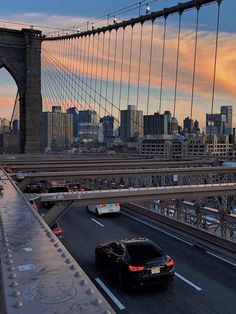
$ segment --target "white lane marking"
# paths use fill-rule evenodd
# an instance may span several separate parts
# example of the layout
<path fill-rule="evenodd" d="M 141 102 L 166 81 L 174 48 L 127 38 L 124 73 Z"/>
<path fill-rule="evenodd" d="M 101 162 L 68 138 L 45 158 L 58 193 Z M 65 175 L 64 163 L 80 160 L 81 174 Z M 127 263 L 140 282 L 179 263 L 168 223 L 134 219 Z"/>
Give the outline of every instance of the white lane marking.
<path fill-rule="evenodd" d="M 96 220 L 92 218 L 90 219 L 102 227 L 103 227 L 105 226 Z"/>
<path fill-rule="evenodd" d="M 198 291 L 200 291 L 203 289 L 193 283 L 189 280 L 176 272 L 175 271 L 175 276 L 176 276 L 181 279 L 188 284 L 194 288 Z"/>
<path fill-rule="evenodd" d="M 223 261 L 235 267 L 236 267 L 236 264 L 228 260 L 216 255 L 215 254 L 208 251 L 205 252 L 208 254 L 214 256 L 214 257 Z"/>
<path fill-rule="evenodd" d="M 126 213 L 123 212 L 121 213 L 127 216 L 144 224 L 148 226 L 165 234 L 174 238 L 191 246 L 193 246 L 193 244 L 178 237 L 173 235 L 170 233 L 161 229 L 161 228 L 156 227 L 144 221 L 142 221 L 142 220 L 132 216 Z"/>
<path fill-rule="evenodd" d="M 100 278 L 95 278 L 96 281 L 100 286 L 107 294 L 117 306 L 120 310 L 124 310 L 125 308 L 124 306 L 116 297 L 106 285 L 102 282 Z"/>

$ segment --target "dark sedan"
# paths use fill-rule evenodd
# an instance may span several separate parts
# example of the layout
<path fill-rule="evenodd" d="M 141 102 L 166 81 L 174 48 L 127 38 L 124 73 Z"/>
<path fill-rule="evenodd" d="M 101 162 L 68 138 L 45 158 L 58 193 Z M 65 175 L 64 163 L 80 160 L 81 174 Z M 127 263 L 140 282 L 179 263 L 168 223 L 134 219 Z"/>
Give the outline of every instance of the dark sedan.
<path fill-rule="evenodd" d="M 130 239 L 126 239 L 110 242 L 103 243 L 96 246 L 95 253 L 96 264 L 101 267 L 109 271 L 116 276 L 121 287 L 124 288 L 140 287 L 165 282 L 169 282 L 174 276 L 174 262 L 172 258 L 167 255 L 165 255 L 161 248 L 152 241 L 145 238 L 132 238 Z"/>

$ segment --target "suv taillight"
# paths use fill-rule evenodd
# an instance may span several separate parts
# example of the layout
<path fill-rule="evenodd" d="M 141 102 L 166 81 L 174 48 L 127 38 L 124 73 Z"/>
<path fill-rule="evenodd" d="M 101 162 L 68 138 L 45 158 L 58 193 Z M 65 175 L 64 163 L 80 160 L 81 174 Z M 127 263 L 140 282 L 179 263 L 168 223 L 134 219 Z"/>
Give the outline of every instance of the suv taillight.
<path fill-rule="evenodd" d="M 144 266 L 134 266 L 130 265 L 129 264 L 128 269 L 133 272 L 138 271 L 143 271 L 144 270 Z"/>
<path fill-rule="evenodd" d="M 174 261 L 175 260 L 171 259 L 168 255 L 166 256 L 167 260 L 165 264 L 166 267 L 169 267 L 174 265 Z"/>

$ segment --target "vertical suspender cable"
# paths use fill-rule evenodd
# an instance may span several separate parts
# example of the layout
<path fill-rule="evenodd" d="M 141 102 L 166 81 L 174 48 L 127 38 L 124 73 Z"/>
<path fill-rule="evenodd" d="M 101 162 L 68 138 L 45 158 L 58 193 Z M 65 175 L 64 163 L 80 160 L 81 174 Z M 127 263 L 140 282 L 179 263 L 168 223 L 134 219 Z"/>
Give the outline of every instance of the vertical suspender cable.
<path fill-rule="evenodd" d="M 121 58 L 121 62 L 120 77 L 120 81 L 119 96 L 119 112 L 121 108 L 121 93 L 122 87 L 123 75 L 123 71 L 124 55 L 124 47 L 125 31 L 125 27 L 123 27 L 122 45 Z"/>
<path fill-rule="evenodd" d="M 69 40 L 69 55 L 68 66 L 69 82 L 69 86 L 71 86 L 72 78 L 72 71 L 71 71 L 73 60 L 73 40 L 75 39 L 71 38 Z M 70 106 L 70 103 L 68 98 L 68 105 L 66 106 Z M 69 94 L 73 93 L 72 92 L 71 90 Z"/>
<path fill-rule="evenodd" d="M 153 40 L 153 36 L 154 24 L 154 20 L 152 20 L 151 37 L 150 51 L 149 60 L 149 69 L 148 80 L 148 84 L 147 101 L 147 116 L 149 113 L 149 109 L 150 95 L 150 91 L 151 75 L 151 70 L 152 58 L 152 54 Z"/>
<path fill-rule="evenodd" d="M 94 58 L 94 40 L 95 34 L 90 35 L 92 36 L 92 53 L 91 60 L 90 77 L 90 85 L 89 98 L 88 103 L 90 108 L 91 108 L 90 101 L 91 101 L 92 85 L 93 68 Z M 96 134 L 95 129 L 95 119 L 92 119 L 92 141 L 94 146 L 95 138 L 94 134 Z M 92 118 L 93 116 L 93 112 L 91 112 Z"/>
<path fill-rule="evenodd" d="M 85 78 L 85 65 L 86 49 L 87 35 L 85 35 L 84 40 L 83 58 L 82 73 L 82 89 L 81 93 L 82 101 L 82 103 L 84 98 L 85 100 L 84 96 L 85 86 L 84 88 Z M 86 108 L 86 103 L 85 106 L 84 108 Z"/>
<path fill-rule="evenodd" d="M 141 23 L 141 32 L 140 37 L 139 54 L 139 58 L 138 73 L 137 90 L 137 97 L 136 101 L 137 107 L 137 111 L 139 108 L 139 97 L 140 81 L 141 65 L 142 49 L 142 45 L 143 29 L 143 23 Z"/>
<path fill-rule="evenodd" d="M 88 45 L 87 60 L 86 75 L 85 86 L 86 84 L 85 89 L 85 103 L 87 103 L 88 85 L 88 80 L 89 70 L 90 54 L 90 36 L 92 35 L 87 35 L 89 36 L 88 41 Z"/>
<path fill-rule="evenodd" d="M 66 81 L 67 73 L 68 66 L 69 60 L 69 48 L 68 50 L 69 43 L 68 39 L 65 39 L 65 50 L 66 54 L 65 61 L 65 70 L 64 68 L 65 75 L 65 79 L 64 83 L 66 83 L 68 89 L 69 89 L 69 85 L 67 79 Z M 64 94 L 64 106 L 66 109 L 67 105 L 67 96 L 68 95 Z"/>
<path fill-rule="evenodd" d="M 63 40 L 60 40 L 60 50 L 59 59 L 62 64 L 63 64 Z M 63 104 L 63 93 L 61 93 L 60 96 L 60 105 L 62 108 Z M 60 75 L 63 75 L 63 68 L 61 68 L 63 67 L 59 68 Z M 63 83 L 62 80 L 59 80 L 59 87 L 61 87 Z"/>
<path fill-rule="evenodd" d="M 79 77 L 83 78 L 83 67 L 82 63 L 83 57 L 82 57 L 84 53 L 85 37 L 86 36 L 82 36 L 80 37 L 79 37 L 81 42 L 80 45 L 80 49 L 79 66 Z M 83 84 L 82 81 L 80 86 L 79 84 L 80 93 L 79 91 L 80 101 L 80 107 L 82 107 L 82 88 Z"/>
<path fill-rule="evenodd" d="M 166 35 L 166 26 L 167 16 L 164 16 L 164 25 L 163 42 L 162 57 L 161 74 L 160 91 L 160 96 L 159 109 L 159 113 L 161 114 L 162 98 L 163 82 L 164 67 L 165 51 Z"/>
<path fill-rule="evenodd" d="M 72 90 L 74 101 L 73 100 L 73 105 L 75 108 L 77 101 L 77 99 L 75 97 L 76 81 L 77 75 L 77 63 L 78 47 L 78 42 L 77 44 L 78 39 L 76 36 L 74 39 L 73 60 L 72 71 Z"/>
<path fill-rule="evenodd" d="M 103 36 L 102 51 L 102 55 L 101 70 L 100 85 L 100 92 L 99 107 L 99 115 L 100 117 L 101 109 L 101 105 L 102 89 L 103 73 L 103 68 L 104 58 L 103 54 L 104 56 L 104 52 L 105 36 L 105 32 L 103 32 Z"/>
<path fill-rule="evenodd" d="M 65 74 L 66 58 L 66 39 L 63 39 L 63 45 L 62 49 L 63 57 L 63 61 L 62 59 L 63 64 L 62 75 L 63 73 L 62 80 L 61 84 L 64 85 L 65 85 Z M 65 91 L 62 95 L 62 103 L 64 107 L 65 99 Z"/>
<path fill-rule="evenodd" d="M 92 87 L 92 82 L 93 72 L 94 56 L 94 48 L 95 34 L 90 35 L 93 36 L 92 39 L 92 51 L 91 62 L 90 77 L 90 87 L 89 98 L 88 102 L 90 103 L 91 99 Z"/>
<path fill-rule="evenodd" d="M 177 92 L 178 76 L 179 64 L 179 60 L 180 44 L 181 28 L 182 12 L 183 11 L 179 11 L 179 18 L 178 35 L 177 49 L 176 62 L 176 68 L 175 83 L 174 98 L 174 102 L 173 115 L 175 118 L 176 112 L 176 106 Z"/>
<path fill-rule="evenodd" d="M 129 67 L 128 82 L 128 86 L 127 101 L 127 106 L 129 105 L 130 93 L 130 86 L 131 74 L 132 58 L 132 54 L 133 38 L 133 29 L 134 25 L 131 25 L 131 34 L 130 49 Z"/>
<path fill-rule="evenodd" d="M 54 41 L 56 44 L 57 48 L 56 55 L 56 59 L 59 60 L 60 52 L 60 40 L 56 41 Z M 58 102 L 60 106 L 60 97 L 58 94 Z M 60 82 L 57 80 L 57 87 L 59 87 Z"/>
<path fill-rule="evenodd" d="M 218 47 L 219 32 L 220 16 L 220 9 L 221 1 L 223 0 L 218 0 L 217 2 L 218 6 L 217 23 L 216 33 L 215 50 L 214 67 L 213 81 L 212 90 L 212 94 L 211 111 L 211 116 L 210 133 L 210 139 L 211 141 L 212 129 L 212 120 L 213 116 L 214 102 L 215 92 L 216 74 L 217 63 Z"/>
<path fill-rule="evenodd" d="M 198 36 L 199 18 L 199 12 L 200 8 L 198 5 L 197 10 L 196 24 L 195 39 L 194 57 L 193 69 L 192 86 L 191 100 L 191 104 L 190 119 L 192 119 L 193 111 L 193 102 L 194 94 L 195 84 L 196 68 L 197 52 Z"/>
<path fill-rule="evenodd" d="M 115 40 L 114 53 L 114 57 L 113 72 L 113 76 L 112 91 L 112 97 L 111 101 L 112 105 L 111 110 L 111 115 L 113 115 L 113 110 L 114 94 L 114 85 L 115 79 L 116 69 L 116 65 L 117 49 L 117 34 L 118 30 L 116 28 Z"/>
<path fill-rule="evenodd" d="M 79 51 L 81 48 L 79 47 L 79 43 L 81 39 L 81 37 L 76 37 L 76 41 L 75 43 L 76 47 L 75 60 L 75 82 L 74 86 L 75 90 L 75 107 L 77 108 L 79 100 L 78 94 L 77 96 L 76 93 L 78 85 L 78 78 L 79 74 L 78 73 L 80 64 L 79 63 Z"/>
<path fill-rule="evenodd" d="M 98 71 L 98 67 L 99 51 L 99 44 L 100 42 L 99 37 L 100 33 L 98 33 L 97 44 L 97 49 L 96 47 L 97 52 L 96 57 L 96 61 L 95 65 L 96 63 L 95 76 L 94 92 L 94 112 L 95 110 L 96 101 L 97 91 L 97 85 Z"/>
<path fill-rule="evenodd" d="M 109 71 L 110 55 L 110 50 L 111 34 L 111 30 L 109 30 L 108 45 L 108 54 L 107 59 L 108 57 L 107 63 L 106 84 L 105 100 L 105 113 L 107 110 L 107 104 L 108 88 L 108 79 Z"/>

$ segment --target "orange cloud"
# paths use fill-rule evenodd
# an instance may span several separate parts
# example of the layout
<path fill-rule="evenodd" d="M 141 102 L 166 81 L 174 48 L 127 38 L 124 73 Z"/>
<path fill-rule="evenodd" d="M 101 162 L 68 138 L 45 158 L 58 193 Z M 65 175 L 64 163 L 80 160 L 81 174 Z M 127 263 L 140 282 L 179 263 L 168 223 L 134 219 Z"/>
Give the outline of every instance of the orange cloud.
<path fill-rule="evenodd" d="M 135 104 L 140 60 L 140 98 L 142 98 L 142 106 L 145 110 L 146 95 L 149 78 L 150 44 L 151 40 L 151 24 L 144 24 L 143 31 L 141 58 L 139 52 L 141 25 L 135 25 L 133 29 L 131 64 L 130 60 L 131 28 L 125 29 L 123 60 L 123 70 L 121 74 L 122 60 L 122 47 L 123 29 L 117 31 L 117 47 L 115 52 L 115 40 L 116 32 L 112 31 L 110 35 L 110 49 L 109 45 L 109 33 L 92 36 L 68 41 L 48 42 L 43 42 L 43 48 L 55 57 L 58 62 L 73 72 L 88 78 L 87 83 L 92 78 L 93 88 L 96 74 L 100 84 L 100 78 L 106 85 L 106 80 L 110 81 L 108 96 L 111 92 L 113 77 L 116 88 L 115 94 L 117 98 L 119 94 L 117 90 L 122 78 L 123 88 L 123 95 L 127 94 L 127 85 L 130 80 L 130 100 Z M 204 121 L 205 113 L 210 111 L 212 92 L 215 40 L 215 33 L 199 31 L 196 67 L 194 102 L 193 112 L 195 117 Z M 236 66 L 236 34 L 220 33 L 217 66 L 215 104 L 214 111 L 217 112 L 221 103 L 220 99 L 224 99 L 224 104 L 232 104 L 236 95 L 236 74 L 234 70 Z M 180 118 L 190 114 L 190 108 L 192 84 L 194 47 L 195 41 L 194 31 L 183 27 L 181 33 L 176 110 L 177 114 L 184 112 Z M 163 85 L 163 109 L 173 109 L 173 104 L 176 66 L 177 32 L 173 26 L 168 26 L 167 33 L 165 55 Z M 162 58 L 163 27 L 155 24 L 153 40 L 150 85 L 151 89 L 150 96 L 150 111 L 156 111 L 158 107 Z M 105 39 L 103 55 L 102 53 L 103 35 Z M 125 96 L 121 106 L 126 107 Z M 103 93 L 107 90 L 103 88 Z"/>

